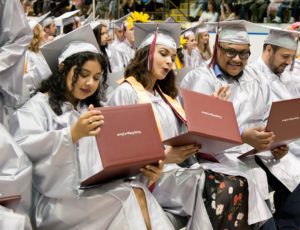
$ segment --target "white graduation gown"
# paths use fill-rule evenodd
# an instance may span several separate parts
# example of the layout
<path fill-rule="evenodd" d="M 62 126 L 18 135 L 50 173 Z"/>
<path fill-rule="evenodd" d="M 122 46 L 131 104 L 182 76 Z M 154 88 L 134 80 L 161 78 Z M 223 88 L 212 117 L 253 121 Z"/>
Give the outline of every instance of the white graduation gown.
<path fill-rule="evenodd" d="M 29 94 L 24 95 L 23 80 L 23 76 L 25 56 L 25 52 L 32 39 L 33 35 L 25 17 L 23 8 L 19 0 L 11 0 L 7 1 L 3 0 L 0 3 L 0 121 L 4 126 L 8 128 L 8 120 L 11 113 L 29 98 Z"/>
<path fill-rule="evenodd" d="M 96 142 L 94 137 L 85 137 L 73 145 L 70 128 L 87 108 L 78 106 L 76 111 L 69 102 L 63 103 L 62 108 L 63 115 L 57 116 L 49 105 L 47 95 L 39 93 L 33 97 L 21 108 L 17 111 L 14 117 L 14 138 L 33 163 L 33 185 L 35 189 L 34 204 L 34 214 L 35 225 L 40 229 L 121 229 L 139 230 L 147 229 L 132 187 L 139 187 L 145 191 L 152 229 L 174 229 L 158 204 L 144 184 L 136 180 L 129 181 L 117 180 L 106 183 L 98 187 L 82 190 L 78 189 L 80 182 L 101 169 L 101 161 Z"/>
<path fill-rule="evenodd" d="M 26 55 L 27 64 L 24 76 L 24 82 L 26 85 L 31 95 L 33 93 L 40 83 L 43 80 L 49 77 L 52 73 L 44 57 L 40 54 L 27 50 Z"/>
<path fill-rule="evenodd" d="M 6 208 L 0 205 L 0 229 L 3 230 L 24 230 L 25 228 L 25 218 L 24 216 L 13 212 L 13 210 Z"/>
<path fill-rule="evenodd" d="M 111 47 L 110 51 L 111 51 L 112 62 L 111 64 L 112 68 L 112 72 L 117 72 L 122 70 L 126 68 L 126 67 L 129 63 L 131 59 L 133 59 L 135 54 L 135 50 L 134 50 L 126 39 L 124 41 L 120 42 L 118 46 L 115 46 Z"/>
<path fill-rule="evenodd" d="M 184 67 L 190 67 L 195 68 L 201 65 L 205 61 L 202 57 L 198 49 L 199 48 L 196 48 L 192 50 L 191 55 L 188 54 L 187 50 L 184 50 Z"/>
<path fill-rule="evenodd" d="M 209 95 L 218 90 L 219 87 L 230 84 L 230 90 L 232 94 L 228 101 L 232 101 L 235 111 L 239 127 L 245 129 L 256 126 L 264 125 L 268 114 L 270 106 L 265 106 L 270 104 L 270 90 L 265 83 L 263 84 L 253 77 L 261 73 L 246 67 L 239 81 L 224 79 L 225 78 L 216 77 L 213 69 L 208 67 L 208 63 L 205 63 L 188 73 L 181 83 L 181 88 L 184 88 Z M 271 217 L 271 215 L 263 200 L 269 199 L 269 195 L 267 179 L 265 172 L 257 165 L 252 157 L 239 160 L 237 157 L 253 148 L 246 144 L 238 146 L 213 155 L 222 163 L 220 164 L 202 163 L 201 166 L 206 169 L 210 169 L 214 171 L 231 175 L 240 175 L 246 177 L 248 181 L 249 191 L 249 210 L 248 224 L 250 219 L 257 220 Z"/>
<path fill-rule="evenodd" d="M 21 195 L 21 199 L 18 203 L 15 209 L 15 215 L 20 214 L 24 218 L 24 227 L 26 219 L 26 229 L 31 229 L 31 224 L 29 218 L 31 212 L 32 174 L 32 168 L 31 163 L 29 160 L 20 148 L 15 142 L 12 137 L 1 123 L 0 126 L 0 188 L 0 192 L 1 196 L 8 196 Z M 9 223 L 8 219 L 5 223 Z M 10 216 L 14 216 L 12 215 L 8 214 Z"/>
<path fill-rule="evenodd" d="M 189 216 L 190 218 L 186 229 L 194 230 L 211 229 L 212 228 L 203 200 L 202 195 L 205 179 L 205 174 L 202 166 L 197 163 L 190 168 L 182 168 L 175 164 L 171 164 L 165 165 L 164 173 L 156 183 L 153 194 L 164 209 L 174 214 L 182 216 Z M 186 127 L 178 119 L 174 114 L 169 105 L 160 96 L 157 92 L 155 96 L 149 93 L 148 94 L 158 114 L 162 131 L 162 136 L 164 140 L 175 136 L 186 130 Z M 116 88 L 108 97 L 107 105 L 112 106 L 134 104 L 138 104 L 138 98 L 134 90 L 129 83 L 126 82 Z M 259 207 L 254 206 L 254 207 L 248 215 L 248 223 L 251 224 L 266 220 L 270 218 L 271 214 L 268 209 L 263 200 L 264 199 L 257 198 L 261 195 L 256 190 L 249 194 L 253 197 L 250 197 L 251 201 L 258 200 Z M 245 177 L 247 176 L 242 173 L 238 174 L 235 170 L 227 170 L 228 175 L 241 175 Z M 219 172 L 224 172 L 222 165 L 217 164 L 214 171 Z M 213 163 L 208 163 L 208 165 L 216 165 Z"/>
<path fill-rule="evenodd" d="M 263 162 L 267 166 L 271 173 L 285 185 L 291 192 L 297 187 L 300 182 L 300 161 L 298 157 L 300 156 L 300 146 L 293 142 L 289 144 L 290 150 L 285 156 L 278 161 L 272 161 L 261 157 Z M 286 71 L 282 73 L 280 77 L 273 73 L 260 57 L 255 63 L 251 63 L 250 67 L 260 70 L 264 74 L 259 76 L 270 85 L 272 96 L 271 94 L 272 101 L 277 101 L 290 99 L 299 97 L 300 95 L 298 92 L 297 86 L 299 81 L 290 71 Z M 271 155 L 270 151 L 268 151 L 263 155 Z"/>

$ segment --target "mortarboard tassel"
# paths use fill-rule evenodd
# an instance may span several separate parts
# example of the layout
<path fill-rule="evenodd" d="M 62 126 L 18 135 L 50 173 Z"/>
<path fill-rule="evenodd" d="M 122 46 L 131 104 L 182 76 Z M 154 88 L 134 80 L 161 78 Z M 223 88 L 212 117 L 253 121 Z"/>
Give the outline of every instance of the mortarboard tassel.
<path fill-rule="evenodd" d="M 211 61 L 208 66 L 209 66 L 209 69 L 211 66 L 213 69 L 216 63 L 217 57 L 217 51 L 219 36 L 219 29 L 220 25 L 219 22 L 218 22 L 216 34 L 215 44 L 213 54 Z"/>
<path fill-rule="evenodd" d="M 152 42 L 150 46 L 149 54 L 148 63 L 148 70 L 151 71 L 153 70 L 154 56 L 156 42 L 158 29 L 158 23 L 156 26 L 156 29 L 154 37 Z"/>

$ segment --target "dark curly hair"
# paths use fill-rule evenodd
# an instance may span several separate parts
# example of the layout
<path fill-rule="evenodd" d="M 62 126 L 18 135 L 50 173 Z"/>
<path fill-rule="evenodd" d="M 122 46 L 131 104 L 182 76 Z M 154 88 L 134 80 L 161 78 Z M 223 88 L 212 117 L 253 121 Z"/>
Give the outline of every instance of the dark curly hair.
<path fill-rule="evenodd" d="M 127 78 L 131 76 L 134 76 L 138 82 L 140 82 L 145 88 L 150 84 L 151 84 L 150 76 L 150 72 L 148 70 L 148 59 L 149 55 L 150 45 L 149 45 L 136 51 L 134 58 L 131 60 L 126 68 L 124 76 Z M 172 69 L 163 80 L 157 80 L 155 85 L 154 88 L 158 85 L 159 85 L 162 91 L 171 97 L 175 99 L 178 94 L 178 91 L 175 84 L 175 75 Z"/>
<path fill-rule="evenodd" d="M 98 61 L 101 66 L 102 74 L 101 82 L 98 87 L 95 93 L 89 97 L 85 99 L 80 101 L 81 105 L 88 105 L 92 104 L 96 107 L 101 107 L 100 101 L 105 100 L 105 93 L 107 86 L 106 82 L 107 78 L 107 68 L 105 59 L 102 54 L 97 54 L 90 52 L 82 52 L 73 55 L 67 58 L 63 63 L 64 65 L 48 78 L 41 82 L 39 88 L 37 88 L 35 92 L 49 93 L 49 103 L 54 112 L 58 115 L 61 115 L 62 113 L 61 107 L 64 101 L 68 101 L 66 94 L 67 87 L 66 84 L 66 77 L 69 72 L 73 66 L 77 66 L 74 70 L 74 74 L 72 78 L 72 84 L 73 88 L 78 79 L 79 73 L 81 72 L 81 68 L 87 61 L 92 60 Z"/>

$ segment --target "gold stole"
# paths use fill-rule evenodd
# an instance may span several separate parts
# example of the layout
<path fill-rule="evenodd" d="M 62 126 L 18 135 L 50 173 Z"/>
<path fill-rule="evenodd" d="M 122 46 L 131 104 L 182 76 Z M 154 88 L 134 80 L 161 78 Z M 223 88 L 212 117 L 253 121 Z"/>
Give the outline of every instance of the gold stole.
<path fill-rule="evenodd" d="M 162 138 L 162 134 L 161 127 L 157 111 L 156 110 L 151 102 L 150 98 L 147 93 L 143 85 L 134 78 L 136 77 L 131 76 L 131 77 L 121 79 L 121 80 L 117 81 L 117 83 L 121 84 L 126 81 L 129 83 L 136 93 L 138 98 L 138 103 L 140 104 L 151 103 L 156 123 L 160 136 L 161 140 Z M 185 124 L 186 122 L 185 113 L 181 105 L 177 101 L 166 94 L 164 94 L 159 86 L 157 87 L 158 91 L 161 96 L 164 100 L 172 109 L 176 116 L 180 118 Z M 150 191 L 153 191 L 155 182 L 154 180 L 150 181 L 148 186 Z"/>
<path fill-rule="evenodd" d="M 25 58 L 24 69 L 24 74 L 26 74 L 27 70 L 27 58 Z"/>
<path fill-rule="evenodd" d="M 121 79 L 117 82 L 120 84 L 126 81 L 130 84 L 136 93 L 138 98 L 138 103 L 141 104 L 147 103 L 151 103 L 155 118 L 156 122 L 160 135 L 160 136 L 162 140 L 162 135 L 161 126 L 158 114 L 154 106 L 151 102 L 150 98 L 142 84 L 135 79 L 136 78 L 132 76 L 130 77 Z M 185 123 L 186 123 L 186 119 L 184 110 L 178 101 L 163 93 L 160 87 L 158 85 L 158 91 L 164 100 L 171 108 L 177 117 Z"/>

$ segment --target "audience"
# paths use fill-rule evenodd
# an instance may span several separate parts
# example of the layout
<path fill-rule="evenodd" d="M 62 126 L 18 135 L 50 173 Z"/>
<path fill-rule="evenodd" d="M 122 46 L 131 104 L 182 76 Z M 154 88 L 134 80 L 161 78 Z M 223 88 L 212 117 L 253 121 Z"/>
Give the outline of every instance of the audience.
<path fill-rule="evenodd" d="M 299 20 L 299 14 L 300 0 L 215 0 L 195 0 L 190 1 L 189 12 L 185 14 L 191 22 L 196 21 L 206 22 L 207 21 L 213 22 L 217 21 L 232 20 L 238 18 L 247 20 L 256 23 L 270 22 L 277 23 L 292 23 Z M 140 0 L 136 1 L 130 0 L 121 0 L 119 6 L 117 0 L 97 0 L 95 8 L 96 14 L 99 18 L 111 20 L 117 18 L 118 12 L 119 10 L 121 14 L 120 16 L 136 11 L 141 12 L 148 12 L 152 19 L 161 19 L 161 15 L 163 11 L 164 4 L 164 0 Z M 78 9 L 80 10 L 79 15 L 89 15 L 92 10 L 92 0 L 21 0 L 25 12 L 30 15 L 32 10 L 34 15 L 41 15 L 51 10 L 52 15 L 58 16 L 66 11 Z M 165 9 L 171 11 L 173 6 L 168 2 Z M 185 8 L 179 8 L 183 11 L 187 9 L 186 5 Z"/>
<path fill-rule="evenodd" d="M 218 13 L 216 7 L 216 2 L 214 0 L 210 0 L 209 2 L 208 0 L 207 10 L 202 12 L 202 14 L 199 19 L 200 22 L 214 22 L 218 21 Z"/>

